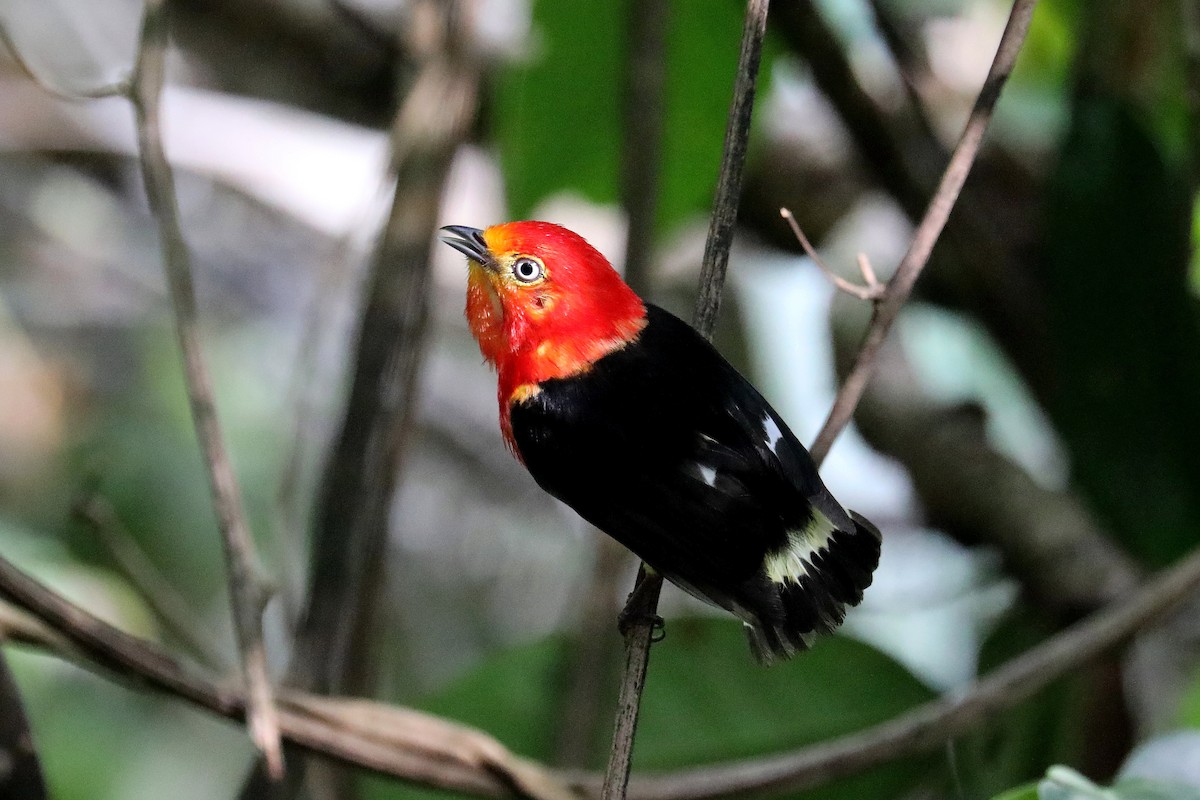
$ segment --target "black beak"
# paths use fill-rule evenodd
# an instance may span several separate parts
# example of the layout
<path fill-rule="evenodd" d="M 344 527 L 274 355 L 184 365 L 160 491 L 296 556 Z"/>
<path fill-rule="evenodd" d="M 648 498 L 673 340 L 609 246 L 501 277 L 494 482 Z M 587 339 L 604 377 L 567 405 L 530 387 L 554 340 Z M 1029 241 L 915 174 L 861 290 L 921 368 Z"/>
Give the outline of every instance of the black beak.
<path fill-rule="evenodd" d="M 482 230 L 466 226 L 450 225 L 440 229 L 452 235 L 444 235 L 440 237 L 441 241 L 467 256 L 470 259 L 488 267 L 492 266 L 493 260 L 483 236 Z"/>

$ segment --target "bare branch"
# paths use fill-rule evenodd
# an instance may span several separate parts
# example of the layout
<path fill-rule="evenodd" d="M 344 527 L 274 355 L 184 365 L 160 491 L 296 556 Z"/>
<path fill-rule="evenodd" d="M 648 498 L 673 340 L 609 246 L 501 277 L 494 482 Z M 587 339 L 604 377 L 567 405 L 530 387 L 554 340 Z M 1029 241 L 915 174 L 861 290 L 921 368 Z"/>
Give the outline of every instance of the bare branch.
<path fill-rule="evenodd" d="M 762 47 L 767 18 L 768 0 L 748 0 L 730 114 L 724 142 L 723 154 L 713 211 L 704 253 L 700 281 L 700 291 L 693 318 L 693 326 L 706 338 L 711 338 L 720 303 L 736 219 Z"/>
<path fill-rule="evenodd" d="M 629 792 L 633 800 L 697 800 L 762 792 L 799 792 L 904 756 L 933 751 L 998 713 L 1028 699 L 1056 679 L 1083 666 L 1129 638 L 1200 589 L 1200 548 L 1135 591 L 1005 664 L 962 693 L 944 697 L 870 729 L 792 752 L 764 758 L 682 771 L 657 777 L 635 778 Z"/>
<path fill-rule="evenodd" d="M 873 319 L 858 355 L 811 450 L 814 459 L 818 464 L 822 462 L 837 436 L 849 421 L 871 375 L 878 351 L 926 263 L 947 221 L 976 157 L 999 96 L 1020 52 L 1037 0 L 1015 0 L 994 60 L 949 163 L 908 250 L 890 281 L 885 296 L 876 307 Z"/>
<path fill-rule="evenodd" d="M 289 693 L 278 709 L 281 732 L 290 742 L 338 760 L 429 787 L 458 791 L 481 797 L 522 797 L 540 800 L 565 800 L 573 796 L 553 774 L 536 764 L 515 757 L 486 733 L 408 709 L 388 707 L 364 701 L 346 701 Z M 122 678 L 180 698 L 232 720 L 244 720 L 247 695 L 242 689 L 224 687 L 189 672 L 158 646 L 117 629 L 40 584 L 0 556 L 0 595 L 50 628 L 50 634 L 17 620 L 15 624 L 28 634 L 22 638 L 93 669 L 102 668 Z M 8 616 L 0 604 L 0 624 Z"/>
<path fill-rule="evenodd" d="M 181 229 L 172 173 L 161 140 L 159 108 L 168 42 L 167 6 L 164 0 L 147 0 L 136 66 L 128 95 L 136 110 L 140 161 L 150 208 L 157 221 L 169 292 L 174 306 L 176 333 L 182 354 L 187 392 L 196 433 L 207 469 L 214 508 L 224 547 L 234 624 L 250 701 L 249 727 L 251 737 L 267 759 L 272 776 L 282 777 L 283 765 L 279 731 L 262 634 L 261 617 L 269 593 L 260 572 L 236 477 L 226 449 L 216 411 L 212 380 L 202 352 L 189 252 Z"/>
<path fill-rule="evenodd" d="M 871 445 L 904 464 L 930 523 L 971 546 L 984 542 L 997 548 L 1011 571 L 1043 609 L 1051 610 L 1061 621 L 1072 621 L 1130 593 L 1144 578 L 1142 569 L 1117 546 L 1078 497 L 1069 492 L 1041 487 L 1026 471 L 992 447 L 986 434 L 984 412 L 970 405 L 939 403 L 925 393 L 904 357 L 902 349 L 893 340 L 881 350 L 876 378 L 869 384 L 855 416 L 860 431 Z M 834 325 L 834 347 L 838 363 L 848 362 L 861 339 L 861 327 L 847 323 Z"/>
<path fill-rule="evenodd" d="M 80 498 L 73 506 L 72 515 L 89 527 L 118 568 L 142 597 L 158 619 L 188 650 L 206 666 L 217 669 L 225 665 L 218 648 L 198 627 L 193 610 L 183 596 L 158 569 L 121 521 L 111 503 L 95 493 Z"/>
<path fill-rule="evenodd" d="M 9 669 L 4 655 L 0 651 L 0 768 L 0 795 L 11 800 L 46 800 L 48 795 L 40 763 L 18 688 Z"/>
<path fill-rule="evenodd" d="M 705 339 L 711 338 L 720 304 L 740 195 L 762 45 L 767 20 L 768 0 L 748 0 L 747 4 L 734 89 L 713 210 L 703 259 L 699 294 L 692 324 Z M 624 615 L 632 623 L 625 628 L 626 663 L 618 701 L 617 722 L 602 795 L 605 800 L 618 800 L 625 797 L 640 704 L 655 624 L 657 605 L 662 583 L 661 575 L 647 573 L 644 564 Z"/>
<path fill-rule="evenodd" d="M 1003 710 L 1017 705 L 1056 679 L 1076 669 L 1129 638 L 1200 589 L 1200 553 L 1198 549 L 1136 590 L 1004 665 L 961 694 L 937 700 L 870 729 L 813 746 L 768 757 L 635 779 L 628 794 L 637 800 L 688 800 L 740 795 L 761 791 L 800 791 L 902 756 L 934 750 Z M 331 714 L 323 703 L 338 702 L 302 696 L 288 699 L 280 712 L 281 729 L 290 742 L 341 761 L 426 786 L 455 790 L 482 797 L 561 798 L 555 776 L 532 762 L 499 758 L 485 762 L 464 752 L 460 739 L 438 735 L 450 724 L 432 717 L 420 738 L 405 744 L 390 726 L 378 724 L 392 712 L 373 703 L 365 715 L 353 700 L 344 712 Z M 50 628 L 51 636 L 27 625 L 17 627 L 32 634 L 23 639 L 145 685 L 236 721 L 244 716 L 245 693 L 224 688 L 189 673 L 155 645 L 124 633 L 57 595 L 0 557 L 0 595 Z M 569 781 L 578 791 L 596 797 L 602 778 L 593 774 L 574 775 Z M 488 734 L 473 731 L 476 753 Z M 64 638 L 70 647 L 59 646 L 54 633 Z"/>
<path fill-rule="evenodd" d="M 392 166 L 397 176 L 390 211 L 372 260 L 365 302 L 356 336 L 352 382 L 346 407 L 325 468 L 315 514 L 309 590 L 290 678 L 296 685 L 317 692 L 363 692 L 370 683 L 364 645 L 371 632 L 370 620 L 386 537 L 388 512 L 402 462 L 424 349 L 431 265 L 430 248 L 443 182 L 454 152 L 467 134 L 476 112 L 476 66 L 464 51 L 460 4 L 428 1 L 411 5 L 410 12 L 422 20 L 410 26 L 416 39 L 409 48 L 420 54 L 418 70 L 392 125 Z"/>
<path fill-rule="evenodd" d="M 859 255 L 860 268 L 866 281 L 866 286 L 859 286 L 844 279 L 826 264 L 814 248 L 789 209 L 781 207 L 780 214 L 788 224 L 804 251 L 834 285 L 838 289 L 861 300 L 878 300 L 882 295 L 885 288 L 877 279 L 864 253 Z"/>

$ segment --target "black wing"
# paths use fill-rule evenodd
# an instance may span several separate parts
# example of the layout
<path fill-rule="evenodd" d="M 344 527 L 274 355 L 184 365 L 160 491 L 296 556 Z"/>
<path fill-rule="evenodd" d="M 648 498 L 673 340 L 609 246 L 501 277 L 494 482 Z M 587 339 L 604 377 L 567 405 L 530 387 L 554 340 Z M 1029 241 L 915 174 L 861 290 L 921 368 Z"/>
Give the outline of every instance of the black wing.
<path fill-rule="evenodd" d="M 525 464 L 539 484 L 675 582 L 731 610 L 753 601 L 745 595 L 763 571 L 764 557 L 789 547 L 789 532 L 805 530 L 814 519 L 814 508 L 837 529 L 855 531 L 854 523 L 824 487 L 807 452 L 756 389 L 687 324 L 657 307 L 648 306 L 648 324 L 637 341 L 599 360 L 587 373 L 542 383 L 540 392 L 510 409 L 515 441 Z"/>

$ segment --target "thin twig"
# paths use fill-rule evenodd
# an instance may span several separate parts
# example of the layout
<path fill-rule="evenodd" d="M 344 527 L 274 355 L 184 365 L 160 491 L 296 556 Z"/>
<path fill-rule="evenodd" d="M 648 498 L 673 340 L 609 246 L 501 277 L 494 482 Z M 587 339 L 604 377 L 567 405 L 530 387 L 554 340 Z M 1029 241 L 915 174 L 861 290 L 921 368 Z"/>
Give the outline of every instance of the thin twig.
<path fill-rule="evenodd" d="M 290 693 L 281 698 L 278 714 L 281 730 L 289 742 L 346 763 L 428 787 L 463 792 L 478 797 L 522 797 L 537 800 L 568 800 L 570 795 L 559 778 L 540 765 L 514 756 L 488 734 L 448 720 L 398 707 Z M 31 615 L 50 629 L 43 635 L 35 625 L 23 625 L 24 641 L 47 649 L 64 658 L 181 699 L 231 720 L 245 720 L 246 692 L 198 676 L 183 667 L 157 645 L 119 630 L 54 592 L 0 557 L 0 596 Z"/>
<path fill-rule="evenodd" d="M 702 266 L 699 294 L 692 324 L 703 337 L 711 338 L 720 304 L 740 195 L 762 45 L 767 20 L 768 0 L 748 0 L 746 9 L 733 95 L 724 143 L 722 160 Z M 643 565 L 628 610 L 632 623 L 625 630 L 626 662 L 618 700 L 617 722 L 602 792 L 603 800 L 624 799 L 628 782 L 641 697 L 644 686 L 662 578 L 657 574 L 649 574 Z"/>
<path fill-rule="evenodd" d="M 136 111 L 140 161 L 150 208 L 159 225 L 161 249 L 175 315 L 176 332 L 182 354 L 187 392 L 195 429 L 207 469 L 214 508 L 224 547 L 234 624 L 250 701 L 249 726 L 251 738 L 267 760 L 273 778 L 283 775 L 282 750 L 262 634 L 262 613 L 269 593 L 259 568 L 236 477 L 224 441 L 217 416 L 212 380 L 202 352 L 189 252 L 181 228 L 172 173 L 161 140 L 159 107 L 169 38 L 166 0 L 146 0 L 139 51 L 129 95 Z"/>
<path fill-rule="evenodd" d="M 110 502 L 98 494 L 92 493 L 79 498 L 72 508 L 72 516 L 88 526 L 121 572 L 142 597 L 158 619 L 203 665 L 215 669 L 221 669 L 227 666 L 216 644 L 199 630 L 194 609 L 177 589 L 162 573 L 124 525 Z"/>
<path fill-rule="evenodd" d="M 890 281 L 882 301 L 876 306 L 873 318 L 859 353 L 811 450 L 814 459 L 818 464 L 822 462 L 837 436 L 849 421 L 871 375 L 878 351 L 926 263 L 942 231 L 976 157 L 997 101 L 1023 44 L 1037 0 L 1015 0 L 995 57 L 954 152 L 908 250 Z"/>
<path fill-rule="evenodd" d="M 767 21 L 768 0 L 748 0 L 732 103 L 724 141 L 723 156 L 701 271 L 700 290 L 693 318 L 693 326 L 706 338 L 711 338 L 719 308 L 738 209 L 763 40 Z"/>
<path fill-rule="evenodd" d="M 793 214 L 786 208 L 780 208 L 780 215 L 788 224 L 804 251 L 834 285 L 838 289 L 861 300 L 879 300 L 885 289 L 884 285 L 879 283 L 865 255 L 860 253 L 858 262 L 866 284 L 861 286 L 852 283 L 839 275 L 823 261 L 799 225 Z"/>

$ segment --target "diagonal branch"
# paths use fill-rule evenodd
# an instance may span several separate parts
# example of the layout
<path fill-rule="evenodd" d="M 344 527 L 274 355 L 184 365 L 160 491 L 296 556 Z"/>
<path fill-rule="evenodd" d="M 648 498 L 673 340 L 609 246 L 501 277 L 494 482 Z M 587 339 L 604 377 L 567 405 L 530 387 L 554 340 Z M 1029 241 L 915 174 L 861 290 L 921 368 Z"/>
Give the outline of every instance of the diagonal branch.
<path fill-rule="evenodd" d="M 173 176 L 163 148 L 160 126 L 160 101 L 168 42 L 168 20 L 165 0 L 146 0 L 138 57 L 128 95 L 136 111 L 140 161 L 150 208 L 159 225 L 160 243 L 183 361 L 187 393 L 194 425 L 207 469 L 214 509 L 223 541 L 234 622 L 250 703 L 249 726 L 252 739 L 267 759 L 272 776 L 279 777 L 283 771 L 282 752 L 262 633 L 262 613 L 269 593 L 258 564 L 235 473 L 226 450 L 216 410 L 212 379 L 202 352 L 189 252 L 181 229 Z"/>
<path fill-rule="evenodd" d="M 702 266 L 699 295 L 696 304 L 693 325 L 706 339 L 711 338 L 719 308 L 736 218 L 768 8 L 768 0 L 748 0 L 746 10 L 733 95 L 713 210 Z M 617 722 L 602 794 L 604 800 L 624 798 L 628 782 L 641 697 L 644 685 L 662 581 L 661 576 L 648 572 L 643 564 L 625 613 L 633 622 L 625 631 L 626 662 L 618 700 Z"/>
<path fill-rule="evenodd" d="M 973 164 L 1002 89 L 1016 61 L 1030 24 L 1036 0 L 1015 0 L 995 57 L 981 90 L 936 191 L 914 235 L 913 241 L 894 274 L 881 301 L 876 305 L 871 323 L 859 352 L 826 420 L 811 449 L 814 460 L 821 464 L 838 435 L 849 421 L 872 373 L 879 350 L 926 263 L 948 219 Z"/>
<path fill-rule="evenodd" d="M 480 797 L 522 797 L 537 800 L 570 800 L 571 795 L 559 779 L 545 768 L 512 755 L 490 735 L 454 722 L 411 710 L 362 701 L 327 698 L 291 692 L 282 698 L 277 714 L 282 732 L 289 742 L 341 761 L 428 787 L 457 791 Z M 125 633 L 63 598 L 0 557 L 0 596 L 33 615 L 37 623 L 19 622 L 19 629 L 11 628 L 6 620 L 14 616 L 0 603 L 0 638 L 7 637 L 44 648 L 93 670 L 105 670 L 123 679 L 169 694 L 234 721 L 246 718 L 246 691 L 216 683 L 188 671 L 160 646 Z"/>

